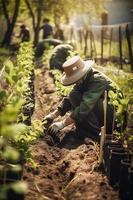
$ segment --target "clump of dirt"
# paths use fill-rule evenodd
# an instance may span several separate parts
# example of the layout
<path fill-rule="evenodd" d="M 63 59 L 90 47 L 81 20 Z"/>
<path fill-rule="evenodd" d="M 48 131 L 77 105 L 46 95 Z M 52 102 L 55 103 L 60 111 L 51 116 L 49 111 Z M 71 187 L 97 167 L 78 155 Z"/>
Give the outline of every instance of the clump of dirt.
<path fill-rule="evenodd" d="M 96 148 L 98 144 L 95 144 L 95 149 L 91 143 L 87 145 L 75 137 L 74 138 L 75 134 L 72 130 L 73 127 L 69 127 L 64 129 L 62 134 L 65 135 L 60 145 L 56 146 L 50 146 L 45 142 L 45 137 L 38 140 L 31 146 L 31 148 L 34 158 L 38 165 L 38 168 L 35 170 L 30 170 L 29 166 L 25 166 L 24 175 L 24 179 L 28 182 L 29 188 L 28 192 L 25 198 L 27 200 L 39 200 L 43 199 L 48 200 L 100 200 L 105 199 L 112 200 L 119 200 L 118 191 L 113 190 L 108 183 L 107 177 L 99 171 L 95 171 L 94 168 L 97 162 L 97 150 Z M 52 111 L 57 107 L 58 103 L 61 99 L 57 94 L 53 79 L 50 75 L 49 71 L 43 69 L 40 74 L 36 76 L 35 82 L 36 100 L 35 113 L 34 111 L 33 119 L 42 119 L 48 112 Z"/>

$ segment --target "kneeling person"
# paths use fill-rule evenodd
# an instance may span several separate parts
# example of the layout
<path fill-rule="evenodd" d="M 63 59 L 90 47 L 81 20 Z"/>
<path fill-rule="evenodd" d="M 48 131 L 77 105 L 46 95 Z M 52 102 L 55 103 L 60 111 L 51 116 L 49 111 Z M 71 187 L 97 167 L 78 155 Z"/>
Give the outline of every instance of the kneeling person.
<path fill-rule="evenodd" d="M 52 121 L 59 116 L 63 116 L 70 111 L 70 115 L 63 120 L 58 122 L 53 122 L 49 129 L 51 134 L 58 135 L 60 130 L 67 126 L 71 124 L 75 124 L 77 131 L 78 135 L 82 138 L 89 137 L 99 137 L 100 130 L 104 123 L 104 116 L 103 105 L 104 95 L 105 91 L 109 92 L 111 90 L 117 93 L 119 93 L 121 97 L 123 95 L 117 85 L 115 84 L 106 76 L 93 68 L 94 64 L 93 60 L 84 61 L 78 56 L 74 56 L 68 60 L 63 64 L 64 74 L 62 77 L 61 82 L 64 86 L 75 84 L 74 87 L 67 98 L 66 96 L 58 107 L 58 109 L 51 113 L 46 116 L 44 120 L 50 119 Z M 114 125 L 113 118 L 113 107 L 109 103 L 109 96 L 107 100 L 108 101 L 107 106 L 107 118 L 106 133 L 111 135 L 113 128 L 117 130 L 116 121 Z"/>

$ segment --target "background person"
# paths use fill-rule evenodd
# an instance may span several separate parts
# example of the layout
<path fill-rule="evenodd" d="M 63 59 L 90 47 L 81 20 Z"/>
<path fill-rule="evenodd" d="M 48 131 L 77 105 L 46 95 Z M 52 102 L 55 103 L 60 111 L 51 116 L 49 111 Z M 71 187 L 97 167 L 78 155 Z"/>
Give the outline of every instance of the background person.
<path fill-rule="evenodd" d="M 40 26 L 40 31 L 42 28 L 43 32 L 43 39 L 46 39 L 52 36 L 53 36 L 53 28 L 49 23 L 49 19 L 47 18 L 46 17 L 43 21 L 44 24 L 41 28 Z"/>
<path fill-rule="evenodd" d="M 16 37 L 20 37 L 22 42 L 29 41 L 30 41 L 30 32 L 28 27 L 24 24 L 23 23 L 20 27 L 20 34 Z"/>
<path fill-rule="evenodd" d="M 67 44 L 60 44 L 56 46 L 53 50 L 50 57 L 49 61 L 49 65 L 50 69 L 57 69 L 61 71 L 62 72 L 63 72 L 63 68 L 62 66 L 63 64 L 66 60 L 69 55 L 70 57 L 70 53 L 73 52 L 74 48 L 71 45 Z"/>

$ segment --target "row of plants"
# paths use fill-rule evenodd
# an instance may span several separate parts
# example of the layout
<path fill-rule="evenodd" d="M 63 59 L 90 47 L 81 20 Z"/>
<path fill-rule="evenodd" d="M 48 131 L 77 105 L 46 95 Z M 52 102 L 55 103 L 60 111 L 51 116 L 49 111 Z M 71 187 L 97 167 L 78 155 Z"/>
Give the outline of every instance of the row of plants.
<path fill-rule="evenodd" d="M 34 53 L 32 43 L 26 42 L 21 44 L 17 57 L 15 64 L 9 60 L 4 63 L 0 73 L 0 127 L 1 131 L 0 136 L 0 199 L 8 199 L 12 200 L 17 199 L 24 199 L 24 194 L 27 190 L 27 186 L 26 182 L 22 180 L 23 170 L 24 164 L 27 162 L 31 163 L 33 167 L 37 167 L 32 158 L 32 155 L 29 149 L 29 144 L 39 136 L 40 130 L 38 132 L 34 125 L 31 126 L 31 116 L 33 112 L 34 108 L 34 83 L 33 85 L 34 77 L 34 67 L 33 63 Z"/>
<path fill-rule="evenodd" d="M 26 77 L 24 78 L 23 79 L 22 87 L 26 89 L 23 90 L 25 90 L 24 94 L 25 102 L 23 105 L 22 113 L 25 117 L 25 121 L 24 119 L 20 119 L 20 121 L 23 120 L 26 125 L 31 125 L 31 117 L 33 113 L 34 109 L 35 100 L 34 91 L 34 77 L 35 79 L 34 70 L 34 63 L 33 65 L 34 52 L 32 47 L 32 43 L 24 43 L 26 44 L 22 45 L 19 51 L 19 53 L 17 57 L 17 64 L 19 67 L 23 72 L 22 77 Z M 29 49 L 31 49 L 31 51 L 29 54 Z"/>
<path fill-rule="evenodd" d="M 61 84 L 61 80 L 62 74 L 59 70 L 55 69 L 54 70 L 50 70 L 51 74 L 52 73 L 54 80 L 56 88 L 57 91 L 60 96 L 64 97 L 68 96 L 68 95 L 72 89 L 74 87 L 72 86 L 68 86 L 66 87 Z"/>
<path fill-rule="evenodd" d="M 133 114 L 132 106 L 133 100 L 132 96 L 133 92 L 133 79 L 129 79 L 125 78 L 126 74 L 122 80 L 122 75 L 121 78 L 117 77 L 117 81 L 123 90 L 125 98 L 120 95 L 119 93 L 115 93 L 112 91 L 109 92 L 110 102 L 114 109 L 114 118 L 116 122 L 117 120 L 118 131 L 114 131 L 112 135 L 106 135 L 104 146 L 104 166 L 106 174 L 109 180 L 110 185 L 119 189 L 119 195 L 121 200 L 125 200 L 126 199 L 130 200 L 133 199 L 132 184 L 133 186 L 133 127 L 131 126 L 131 122 Z M 127 126 L 126 123 L 126 119 L 127 121 Z"/>

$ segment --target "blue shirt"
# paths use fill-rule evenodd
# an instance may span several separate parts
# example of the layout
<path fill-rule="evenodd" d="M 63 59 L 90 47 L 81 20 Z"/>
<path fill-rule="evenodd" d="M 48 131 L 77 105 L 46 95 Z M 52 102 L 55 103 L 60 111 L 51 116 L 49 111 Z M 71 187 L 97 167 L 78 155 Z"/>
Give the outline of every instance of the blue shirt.
<path fill-rule="evenodd" d="M 43 29 L 43 39 L 45 39 L 49 37 L 51 35 L 52 35 L 53 30 L 51 25 L 47 24 L 46 24 L 42 27 Z"/>

